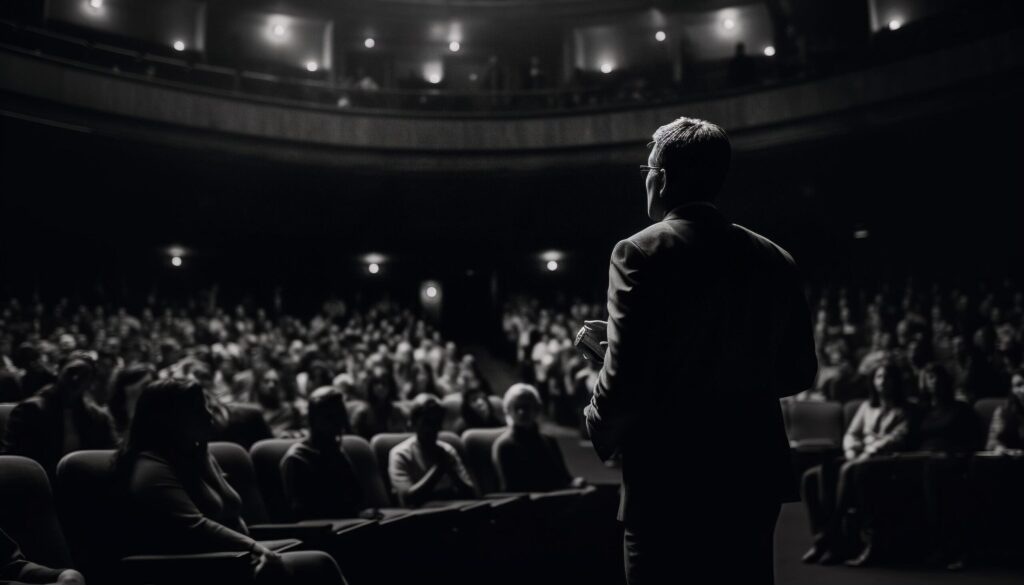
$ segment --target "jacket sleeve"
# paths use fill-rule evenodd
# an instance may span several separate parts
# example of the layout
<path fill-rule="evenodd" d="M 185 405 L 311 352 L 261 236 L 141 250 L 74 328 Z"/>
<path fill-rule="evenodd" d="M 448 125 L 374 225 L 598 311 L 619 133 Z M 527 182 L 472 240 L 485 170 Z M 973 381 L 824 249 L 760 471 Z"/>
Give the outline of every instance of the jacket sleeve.
<path fill-rule="evenodd" d="M 648 258 L 635 244 L 628 240 L 622 240 L 613 249 L 609 269 L 607 347 L 604 361 L 590 404 L 585 410 L 586 426 L 595 450 L 602 460 L 608 460 L 620 449 L 632 423 L 636 418 L 644 389 L 644 377 L 646 373 L 647 344 L 652 336 L 650 313 L 654 308 L 649 298 L 653 292 L 649 269 L 645 270 Z"/>
<path fill-rule="evenodd" d="M 63 570 L 46 567 L 26 560 L 17 544 L 6 534 L 0 529 L 0 584 L 9 582 L 16 583 L 55 583 Z"/>
<path fill-rule="evenodd" d="M 29 401 L 25 401 L 17 405 L 10 413 L 6 431 L 3 441 L 3 453 L 11 455 L 19 455 L 33 459 L 45 466 L 47 464 L 42 461 L 43 455 L 39 447 L 43 444 L 38 435 L 44 431 L 42 413 L 36 403 Z"/>
<path fill-rule="evenodd" d="M 152 529 L 162 531 L 170 538 L 186 543 L 197 550 L 209 552 L 240 550 L 249 550 L 256 543 L 252 538 L 206 517 L 195 505 L 173 470 L 167 463 L 142 456 L 135 465 L 130 486 L 131 498 L 154 520 Z"/>
<path fill-rule="evenodd" d="M 783 327 L 781 340 L 775 362 L 775 394 L 780 398 L 791 396 L 813 387 L 818 368 L 817 356 L 814 343 L 812 322 L 809 309 L 802 285 L 794 264 L 790 263 L 791 274 L 787 292 L 788 318 Z"/>
<path fill-rule="evenodd" d="M 884 454 L 899 451 L 905 449 L 911 434 L 911 417 L 905 412 L 894 416 L 891 427 L 874 442 L 865 448 L 865 453 L 871 455 Z"/>

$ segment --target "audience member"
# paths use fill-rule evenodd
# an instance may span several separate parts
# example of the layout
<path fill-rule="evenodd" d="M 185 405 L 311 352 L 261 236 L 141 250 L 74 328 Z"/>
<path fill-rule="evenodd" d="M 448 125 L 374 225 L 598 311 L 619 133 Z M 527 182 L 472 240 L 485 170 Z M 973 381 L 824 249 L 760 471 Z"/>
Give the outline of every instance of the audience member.
<path fill-rule="evenodd" d="M 444 417 L 444 410 L 439 400 L 431 395 L 423 394 L 413 399 L 410 415 L 414 435 L 392 448 L 389 455 L 388 472 L 393 490 L 404 506 L 418 506 L 428 501 L 477 497 L 476 488 L 454 447 L 438 439 Z"/>
<path fill-rule="evenodd" d="M 43 388 L 33 396 L 21 402 L 12 410 L 4 439 L 4 453 L 34 458 L 45 470 L 52 480 L 59 460 L 69 452 L 84 449 L 111 449 L 117 445 L 113 421 L 109 415 L 85 399 L 86 394 L 95 382 L 96 374 L 94 359 L 82 352 L 70 353 L 66 363 L 62 366 L 56 382 Z"/>
<path fill-rule="evenodd" d="M 503 491 L 512 492 L 538 492 L 581 487 L 586 484 L 582 477 L 571 477 L 556 438 L 541 432 L 538 419 L 542 409 L 540 394 L 533 386 L 519 383 L 510 387 L 504 398 L 504 408 L 509 427 L 495 442 L 492 453 L 495 466 L 498 471 Z"/>
<path fill-rule="evenodd" d="M 326 519 L 355 517 L 364 511 L 366 506 L 360 483 L 352 463 L 343 450 L 341 440 L 344 434 L 350 431 L 348 416 L 341 391 L 331 386 L 323 386 L 310 394 L 307 414 L 310 425 L 310 433 L 308 437 L 292 445 L 280 463 L 286 497 L 293 512 L 298 519 Z"/>
<path fill-rule="evenodd" d="M 1024 370 L 1019 369 L 1012 372 L 1010 390 L 1005 402 L 996 408 L 993 414 L 989 430 L 986 449 L 999 453 L 1019 455 L 1024 453 Z"/>

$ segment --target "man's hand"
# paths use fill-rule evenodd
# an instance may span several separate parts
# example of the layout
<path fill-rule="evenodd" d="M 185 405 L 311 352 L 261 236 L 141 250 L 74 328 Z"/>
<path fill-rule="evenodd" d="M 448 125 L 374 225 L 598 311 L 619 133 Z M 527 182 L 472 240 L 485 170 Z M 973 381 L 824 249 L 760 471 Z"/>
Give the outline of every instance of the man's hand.
<path fill-rule="evenodd" d="M 585 321 L 575 338 L 574 345 L 581 355 L 588 360 L 598 364 L 602 364 L 604 360 L 605 350 L 607 346 L 607 322 L 599 320 L 591 320 Z"/>
<path fill-rule="evenodd" d="M 72 569 L 68 569 L 61 572 L 57 580 L 57 585 L 85 585 L 85 580 L 83 575 L 77 571 Z"/>

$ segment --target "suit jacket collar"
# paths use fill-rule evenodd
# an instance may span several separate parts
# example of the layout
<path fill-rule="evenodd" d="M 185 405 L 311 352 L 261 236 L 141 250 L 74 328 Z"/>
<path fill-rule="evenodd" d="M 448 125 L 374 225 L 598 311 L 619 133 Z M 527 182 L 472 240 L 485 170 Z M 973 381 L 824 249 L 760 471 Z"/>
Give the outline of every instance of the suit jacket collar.
<path fill-rule="evenodd" d="M 725 216 L 713 203 L 704 201 L 696 201 L 683 204 L 674 208 L 666 214 L 664 221 L 680 219 L 702 223 L 714 223 L 723 224 L 728 223 Z"/>

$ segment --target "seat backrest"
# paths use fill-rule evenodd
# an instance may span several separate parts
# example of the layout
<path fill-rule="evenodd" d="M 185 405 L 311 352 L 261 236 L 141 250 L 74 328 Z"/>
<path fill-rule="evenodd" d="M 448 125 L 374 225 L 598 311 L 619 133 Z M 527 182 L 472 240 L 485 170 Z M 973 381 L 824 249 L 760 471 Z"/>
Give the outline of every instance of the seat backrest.
<path fill-rule="evenodd" d="M 103 582 L 102 575 L 109 575 L 119 560 L 124 547 L 119 537 L 131 537 L 125 533 L 124 488 L 118 485 L 114 471 L 116 450 L 86 450 L 71 452 L 64 456 L 57 466 L 55 492 L 58 511 L 76 566 L 94 582 Z"/>
<path fill-rule="evenodd" d="M 495 441 L 508 429 L 504 428 L 496 428 L 494 429 L 470 429 L 465 431 L 462 436 L 466 454 L 465 463 L 476 482 L 478 487 L 483 494 L 495 492 L 500 490 L 500 480 L 491 455 Z"/>
<path fill-rule="evenodd" d="M 388 489 L 383 479 L 386 472 L 382 473 L 370 444 L 366 439 L 355 435 L 345 435 L 342 439 L 342 449 L 351 461 L 355 472 L 360 481 L 361 488 L 368 504 L 372 507 L 381 508 L 390 507 L 392 504 Z"/>
<path fill-rule="evenodd" d="M 856 399 L 845 402 L 843 405 L 843 431 L 844 435 L 857 411 L 865 400 L 863 399 Z"/>
<path fill-rule="evenodd" d="M 286 497 L 280 465 L 289 448 L 299 439 L 265 439 L 254 444 L 250 449 L 250 454 L 260 492 L 262 493 L 270 521 L 278 523 L 293 522 L 294 518 Z"/>
<path fill-rule="evenodd" d="M 984 398 L 978 400 L 974 405 L 974 409 L 978 416 L 981 424 L 983 434 L 983 438 L 987 439 L 988 433 L 995 410 L 1007 401 L 1003 398 Z"/>
<path fill-rule="evenodd" d="M 55 568 L 67 568 L 72 566 L 71 555 L 58 519 L 50 484 L 45 471 L 37 462 L 28 458 L 10 455 L 0 457 L 0 528 L 17 543 L 28 560 Z"/>
<path fill-rule="evenodd" d="M 828 439 L 840 445 L 845 430 L 843 418 L 843 407 L 839 402 L 799 401 L 791 401 L 784 409 L 789 412 L 786 418 L 788 438 L 792 441 L 799 441 L 811 439 Z"/>
<path fill-rule="evenodd" d="M 210 442 L 209 449 L 211 454 L 225 473 L 227 482 L 239 495 L 242 501 L 242 516 L 246 523 L 253 524 L 260 524 L 269 522 L 269 517 L 264 500 L 258 486 L 253 463 L 247 450 L 237 443 L 227 442 Z"/>
<path fill-rule="evenodd" d="M 392 489 L 388 472 L 388 462 L 390 451 L 401 442 L 413 436 L 413 433 L 381 433 L 374 436 L 370 443 L 379 468 L 381 477 L 387 494 L 392 498 Z M 461 460 L 465 463 L 466 457 L 465 448 L 460 437 L 451 431 L 440 431 L 438 439 L 454 447 Z"/>

